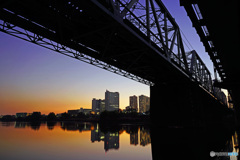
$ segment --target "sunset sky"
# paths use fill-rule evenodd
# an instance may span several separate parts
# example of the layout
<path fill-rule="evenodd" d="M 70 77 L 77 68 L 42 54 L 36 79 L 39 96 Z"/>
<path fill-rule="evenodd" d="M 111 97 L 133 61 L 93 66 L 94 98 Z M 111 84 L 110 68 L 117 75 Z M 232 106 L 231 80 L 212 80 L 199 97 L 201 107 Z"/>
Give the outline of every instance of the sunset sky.
<path fill-rule="evenodd" d="M 56 113 L 61 113 L 67 111 L 68 109 L 91 108 L 91 104 L 92 98 L 97 98 L 104 99 L 104 94 L 106 90 L 120 93 L 120 108 L 122 109 L 129 105 L 129 96 L 136 95 L 138 96 L 142 94 L 149 96 L 150 91 L 148 86 L 104 70 L 77 60 L 72 58 L 67 57 L 58 53 L 38 46 L 33 44 L 0 32 L 0 115 L 10 114 L 14 114 L 17 112 L 27 112 L 40 111 L 44 114 L 47 114 L 52 111 Z M 180 7 L 179 0 L 162 0 L 170 12 L 193 47 L 198 53 L 212 73 L 212 64 L 204 48 L 183 7 Z M 189 50 L 186 46 L 184 50 L 189 51 Z"/>

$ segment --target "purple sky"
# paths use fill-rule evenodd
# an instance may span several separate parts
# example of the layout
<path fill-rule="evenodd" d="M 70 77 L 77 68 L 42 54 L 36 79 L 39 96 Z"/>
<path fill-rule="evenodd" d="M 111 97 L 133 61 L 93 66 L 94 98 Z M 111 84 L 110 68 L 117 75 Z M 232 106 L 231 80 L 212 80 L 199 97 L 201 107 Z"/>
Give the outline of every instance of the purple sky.
<path fill-rule="evenodd" d="M 129 103 L 129 96 L 136 95 L 138 96 L 142 94 L 149 96 L 149 88 L 148 86 L 120 76 L 96 67 L 38 46 L 33 44 L 0 32 L 0 115 L 9 114 L 14 114 L 17 112 L 24 112 L 41 111 L 46 114 L 47 114 L 51 111 L 58 113 L 66 111 L 69 109 L 77 109 L 81 107 L 87 108 L 91 108 L 91 102 L 92 98 L 99 98 L 104 99 L 104 94 L 106 90 L 113 91 L 118 91 L 120 94 L 120 108 L 125 108 Z M 183 7 L 180 7 L 179 0 L 162 0 L 166 6 L 193 47 L 198 53 L 212 73 L 212 64 L 204 48 Z M 186 46 L 184 50 L 189 51 L 189 50 Z"/>

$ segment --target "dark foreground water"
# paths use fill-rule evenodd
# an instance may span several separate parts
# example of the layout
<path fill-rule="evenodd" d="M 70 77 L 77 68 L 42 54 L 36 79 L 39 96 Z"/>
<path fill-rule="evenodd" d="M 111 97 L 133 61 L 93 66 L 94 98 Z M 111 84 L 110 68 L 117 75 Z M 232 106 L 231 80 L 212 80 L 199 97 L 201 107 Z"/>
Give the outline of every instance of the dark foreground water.
<path fill-rule="evenodd" d="M 128 124 L 122 125 L 100 125 L 96 123 L 57 122 L 47 122 L 43 123 L 37 122 L 33 123 L 21 122 L 0 122 L 0 159 L 3 160 L 85 160 L 176 160 L 180 159 L 189 160 L 238 160 L 236 154 L 239 154 L 239 132 L 234 130 L 218 129 L 192 129 L 170 128 L 159 128 L 140 125 L 132 125 Z M 232 153 L 236 155 L 231 156 L 227 155 Z M 226 154 L 224 156 L 219 154 Z"/>

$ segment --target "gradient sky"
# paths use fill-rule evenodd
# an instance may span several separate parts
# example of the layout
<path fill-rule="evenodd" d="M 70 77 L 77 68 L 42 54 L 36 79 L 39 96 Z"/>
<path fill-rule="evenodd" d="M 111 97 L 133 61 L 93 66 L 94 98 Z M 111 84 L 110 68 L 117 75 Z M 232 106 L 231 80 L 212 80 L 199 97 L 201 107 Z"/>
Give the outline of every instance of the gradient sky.
<path fill-rule="evenodd" d="M 91 104 L 92 98 L 97 98 L 104 99 L 104 94 L 106 90 L 120 93 L 120 108 L 124 108 L 129 105 L 129 96 L 134 95 L 138 96 L 142 94 L 149 96 L 150 91 L 148 86 L 104 70 L 91 65 L 63 55 L 11 36 L 0 31 L 0 115 L 10 114 L 14 114 L 17 112 L 27 112 L 40 111 L 45 114 L 47 114 L 52 111 L 56 113 L 61 113 L 67 111 L 68 109 L 91 108 Z M 211 61 L 204 48 L 183 7 L 181 7 L 178 0 L 162 0 L 166 6 L 193 47 L 198 53 L 208 67 L 211 72 L 213 71 Z M 186 51 L 190 50 L 186 47 L 184 47 Z"/>

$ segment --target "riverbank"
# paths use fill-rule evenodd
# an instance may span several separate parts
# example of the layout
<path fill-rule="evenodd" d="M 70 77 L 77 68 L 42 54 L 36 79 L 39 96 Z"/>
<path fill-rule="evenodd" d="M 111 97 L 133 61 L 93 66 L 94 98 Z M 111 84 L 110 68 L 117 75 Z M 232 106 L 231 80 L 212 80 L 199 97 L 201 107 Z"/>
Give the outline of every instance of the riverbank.
<path fill-rule="evenodd" d="M 116 124 L 121 123 L 125 124 L 129 123 L 140 124 L 151 124 L 150 115 L 129 114 L 122 114 L 116 113 L 106 112 L 100 115 L 94 115 L 74 116 L 65 115 L 60 117 L 52 116 L 39 116 L 34 115 L 25 117 L 21 117 L 15 118 L 17 117 L 9 115 L 3 116 L 0 120 L 1 121 L 8 122 L 12 121 L 23 122 L 37 122 L 41 121 L 46 122 L 44 121 L 51 122 L 55 121 L 58 122 L 66 121 L 73 122 L 93 122 L 105 124 L 105 123 L 110 124 Z"/>

